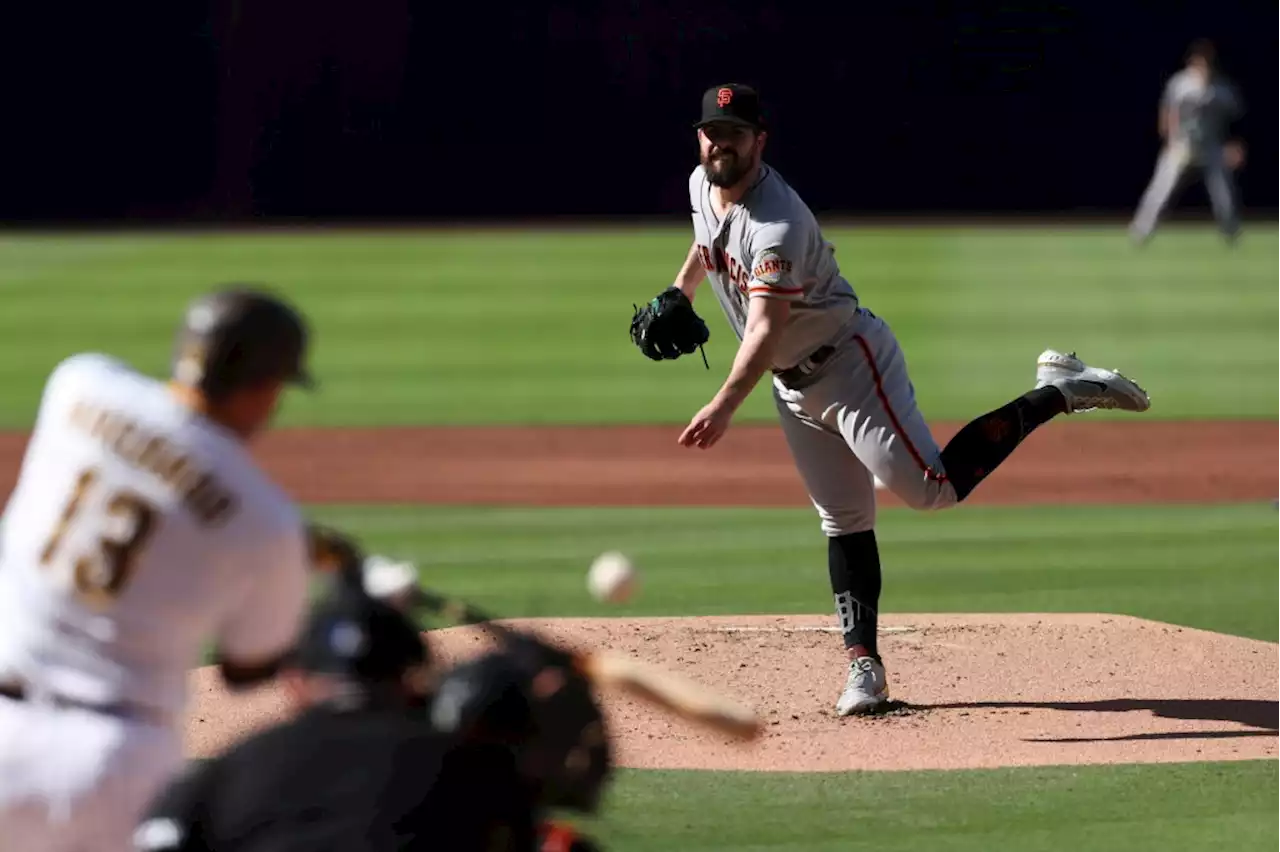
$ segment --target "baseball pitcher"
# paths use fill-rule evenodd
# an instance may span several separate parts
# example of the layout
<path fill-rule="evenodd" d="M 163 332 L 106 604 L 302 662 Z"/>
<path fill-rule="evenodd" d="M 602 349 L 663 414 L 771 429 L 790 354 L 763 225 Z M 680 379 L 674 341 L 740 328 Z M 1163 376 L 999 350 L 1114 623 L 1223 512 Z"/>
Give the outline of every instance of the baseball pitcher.
<path fill-rule="evenodd" d="M 215 647 L 225 680 L 235 687 L 268 678 L 295 641 L 306 603 L 310 561 L 304 524 L 294 504 L 255 466 L 245 443 L 268 425 L 286 383 L 304 383 L 305 327 L 295 311 L 270 296 L 247 290 L 227 290 L 193 304 L 181 329 L 170 384 L 151 379 L 104 355 L 82 354 L 67 358 L 49 376 L 16 487 L 6 508 L 0 551 L 0 842 L 5 849 L 80 852 L 127 849 L 142 809 L 182 763 L 181 724 L 189 668 L 199 663 L 207 642 Z"/>
<path fill-rule="evenodd" d="M 1152 236 L 1159 218 L 1192 168 L 1198 170 L 1202 175 L 1218 228 L 1230 243 L 1235 241 L 1240 228 L 1237 204 L 1237 190 L 1232 172 L 1243 163 L 1243 148 L 1238 141 L 1228 139 L 1228 128 L 1244 111 L 1237 90 L 1215 71 L 1215 48 L 1209 41 L 1199 40 L 1189 49 L 1186 67 L 1171 77 L 1165 87 L 1159 111 L 1158 130 L 1164 142 L 1151 180 L 1141 199 L 1130 229 L 1133 240 L 1140 245 Z"/>
<path fill-rule="evenodd" d="M 682 357 L 708 340 L 707 328 L 691 307 L 696 289 L 706 276 L 740 343 L 730 374 L 714 398 L 695 415 L 678 439 L 684 447 L 709 449 L 725 434 L 735 413 L 761 378 L 769 373 L 783 432 L 828 540 L 828 569 L 837 615 L 850 662 L 847 680 L 835 708 L 839 716 L 870 711 L 888 700 L 887 677 L 875 640 L 882 574 L 874 530 L 876 503 L 874 477 L 913 509 L 944 509 L 962 502 L 1035 429 L 1058 415 L 1104 408 L 1147 411 L 1149 397 L 1136 383 L 1115 372 L 1087 366 L 1072 354 L 1047 350 L 1039 356 L 1035 388 L 966 425 L 944 448 L 939 449 L 917 404 L 904 355 L 889 324 L 861 304 L 810 210 L 778 172 L 761 160 L 768 133 L 756 91 L 746 86 L 733 84 L 711 87 L 703 96 L 701 120 L 696 124 L 701 159 L 688 180 L 695 239 L 674 284 L 632 317 L 631 336 L 643 353 L 656 360 Z"/>

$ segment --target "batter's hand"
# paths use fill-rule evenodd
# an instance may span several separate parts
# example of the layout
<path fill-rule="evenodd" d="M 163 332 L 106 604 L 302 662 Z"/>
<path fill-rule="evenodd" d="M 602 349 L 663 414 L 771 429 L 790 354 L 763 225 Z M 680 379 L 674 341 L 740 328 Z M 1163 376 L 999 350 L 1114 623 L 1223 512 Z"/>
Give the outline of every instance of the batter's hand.
<path fill-rule="evenodd" d="M 696 446 L 702 449 L 708 449 L 718 442 L 729 427 L 736 408 L 727 402 L 716 398 L 696 414 L 679 438 L 679 444 L 686 447 Z"/>

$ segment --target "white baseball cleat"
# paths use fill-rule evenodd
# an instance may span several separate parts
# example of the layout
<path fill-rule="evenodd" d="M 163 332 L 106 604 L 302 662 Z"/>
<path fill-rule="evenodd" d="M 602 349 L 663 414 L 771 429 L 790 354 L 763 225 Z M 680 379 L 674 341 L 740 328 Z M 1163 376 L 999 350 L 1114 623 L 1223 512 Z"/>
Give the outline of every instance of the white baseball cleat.
<path fill-rule="evenodd" d="M 873 657 L 865 656 L 858 658 L 850 663 L 846 685 L 836 704 L 836 712 L 838 716 L 847 716 L 868 712 L 888 701 L 889 695 L 886 672 L 882 664 Z"/>
<path fill-rule="evenodd" d="M 1072 352 L 1066 354 L 1050 349 L 1041 353 L 1037 360 L 1036 388 L 1052 386 L 1059 390 L 1067 400 L 1069 413 L 1087 412 L 1097 409 L 1118 409 L 1137 412 L 1147 411 L 1150 406 L 1149 396 L 1137 383 L 1115 371 L 1087 366 Z"/>

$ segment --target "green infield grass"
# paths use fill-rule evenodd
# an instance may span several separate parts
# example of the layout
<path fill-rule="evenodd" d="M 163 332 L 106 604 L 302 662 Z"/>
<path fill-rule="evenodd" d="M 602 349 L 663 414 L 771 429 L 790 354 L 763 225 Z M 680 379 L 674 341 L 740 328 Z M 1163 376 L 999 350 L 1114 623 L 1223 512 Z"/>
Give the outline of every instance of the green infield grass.
<path fill-rule="evenodd" d="M 733 850 L 737 852 L 1028 852 L 1162 852 L 1227 845 L 1236 852 L 1270 852 L 1277 847 L 1277 765 L 1273 760 L 1252 762 L 1109 766 L 1044 767 L 992 770 L 823 774 L 765 774 L 657 771 L 623 771 L 615 782 L 601 818 L 585 825 L 609 849 L 644 852 Z"/>
<path fill-rule="evenodd" d="M 580 231 L 334 232 L 143 236 L 8 236 L 0 240 L 0 429 L 28 429 L 47 370 L 71 352 L 105 350 L 158 375 L 165 367 L 176 321 L 186 300 L 215 282 L 266 281 L 297 299 L 314 320 L 320 394 L 289 397 L 285 425 L 683 422 L 710 397 L 727 371 L 736 345 L 709 292 L 697 301 L 712 328 L 708 372 L 696 356 L 671 364 L 645 361 L 624 335 L 633 303 L 642 303 L 671 281 L 687 249 L 691 231 L 677 227 Z M 1076 349 L 1085 359 L 1132 374 L 1152 393 L 1155 418 L 1274 418 L 1277 408 L 1277 231 L 1266 223 L 1250 229 L 1236 250 L 1226 249 L 1209 226 L 1169 227 L 1144 251 L 1129 247 L 1123 228 L 831 228 L 841 265 L 868 307 L 890 321 L 903 343 L 922 408 L 931 420 L 968 419 L 1028 387 L 1041 348 Z M 616 850 L 1142 850 L 1226 842 L 1239 850 L 1276 849 L 1276 763 L 1241 763 L 826 775 L 625 771 L 594 829 Z M 309 513 L 360 535 L 372 550 L 417 561 L 424 583 L 511 616 L 814 613 L 830 609 L 824 541 L 810 509 L 502 509 L 324 506 Z M 885 570 L 884 610 L 891 612 L 1111 611 L 1276 642 L 1277 513 L 1273 505 L 993 508 L 973 507 L 930 515 L 886 509 L 878 529 Z M 593 555 L 614 547 L 634 555 L 644 572 L 641 595 L 626 607 L 603 607 L 587 596 L 584 572 Z M 743 421 L 774 418 L 768 394 L 757 392 L 740 415 Z"/>
<path fill-rule="evenodd" d="M 9 236 L 0 240 L 0 428 L 28 428 L 44 377 L 59 359 L 86 348 L 116 354 L 150 373 L 165 370 L 176 319 L 189 297 L 219 281 L 266 281 L 297 299 L 316 324 L 315 368 L 324 391 L 290 398 L 283 416 L 285 424 L 346 425 L 459 423 L 682 422 L 711 397 L 730 365 L 737 344 L 708 290 L 696 302 L 712 328 L 708 373 L 697 356 L 676 362 L 650 363 L 633 348 L 625 332 L 633 309 L 672 281 L 692 237 L 687 227 L 588 230 L 515 230 L 397 233 L 323 231 L 169 236 Z M 1088 360 L 1133 374 L 1153 395 L 1152 417 L 1271 418 L 1277 410 L 1277 230 L 1259 224 L 1231 251 L 1208 226 L 1169 227 L 1144 251 L 1130 247 L 1123 228 L 830 228 L 838 259 L 866 305 L 889 321 L 902 341 L 923 411 L 932 420 L 965 419 L 1006 401 L 1031 383 L 1035 357 L 1045 346 L 1076 350 Z M 757 392 L 740 414 L 743 421 L 774 417 L 768 394 Z"/>
<path fill-rule="evenodd" d="M 830 607 L 825 540 L 810 509 L 543 509 L 315 506 L 312 515 L 360 535 L 371 550 L 416 562 L 426 586 L 462 596 L 505 616 L 685 615 L 826 612 Z M 1216 505 L 1212 506 L 1058 507 L 970 507 L 929 515 L 894 508 L 882 512 L 877 532 L 884 570 L 884 612 L 1094 612 L 1119 613 L 1271 641 L 1277 641 L 1277 511 L 1270 505 Z M 596 603 L 587 593 L 584 576 L 592 557 L 609 548 L 627 551 L 642 569 L 643 589 L 631 603 L 613 607 Z"/>

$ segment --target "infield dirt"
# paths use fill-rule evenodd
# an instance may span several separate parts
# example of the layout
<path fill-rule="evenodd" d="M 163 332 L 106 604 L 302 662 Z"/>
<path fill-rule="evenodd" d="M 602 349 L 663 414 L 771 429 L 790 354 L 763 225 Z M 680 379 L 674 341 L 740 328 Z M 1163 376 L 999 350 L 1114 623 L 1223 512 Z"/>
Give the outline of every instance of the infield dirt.
<path fill-rule="evenodd" d="M 267 433 L 255 450 L 265 467 L 299 502 L 329 502 L 610 506 L 625 505 L 810 506 L 779 429 L 771 424 L 734 426 L 712 451 L 688 450 L 675 444 L 682 427 L 462 427 L 290 430 Z M 1066 419 L 1037 430 L 967 501 L 973 504 L 1206 502 L 1274 500 L 1277 496 L 1278 434 L 1274 421 L 1226 422 L 1097 421 Z M 12 485 L 25 445 L 25 434 L 0 433 L 0 488 Z M 962 424 L 937 424 L 936 440 L 943 444 Z M 891 494 L 880 492 L 884 506 L 898 503 Z"/>
<path fill-rule="evenodd" d="M 888 615 L 882 623 L 881 651 L 889 668 L 895 708 L 882 716 L 839 719 L 832 708 L 843 682 L 843 647 L 827 616 L 727 616 L 696 618 L 512 620 L 582 650 L 608 648 L 678 672 L 752 706 L 765 723 L 762 739 L 741 745 L 621 694 L 601 693 L 620 765 L 635 767 L 819 771 L 964 768 L 1028 765 L 1252 759 L 1277 757 L 1277 685 L 1280 663 L 1275 644 L 1121 616 L 1085 614 L 995 614 L 991 615 Z M 282 696 L 270 690 L 242 698 L 226 696 L 211 669 L 195 673 L 188 745 L 192 755 L 209 755 L 284 712 Z M 467 659 L 489 645 L 476 628 L 451 628 L 426 634 L 433 650 L 443 660 Z"/>
<path fill-rule="evenodd" d="M 882 644 L 895 699 L 906 703 L 877 718 L 837 720 L 831 710 L 843 680 L 843 652 L 828 615 L 620 620 L 550 620 L 534 625 L 569 642 L 617 649 L 678 671 L 753 704 L 767 721 L 765 737 L 749 747 L 738 747 L 622 696 L 603 695 L 623 766 L 725 769 L 838 770 L 1276 758 L 1278 645 L 1118 616 L 1088 615 L 884 615 Z M 713 452 L 686 451 L 674 443 L 680 427 L 515 427 L 283 431 L 269 434 L 256 450 L 266 469 L 301 502 L 559 505 L 809 506 L 776 426 L 736 426 Z M 1276 499 L 1277 427 L 1274 422 L 1067 421 L 1039 430 L 970 499 L 973 504 L 1040 504 L 1267 501 Z M 186 729 L 191 755 L 212 754 L 281 713 L 282 697 L 271 688 L 233 699 L 222 691 L 210 670 L 192 672 L 193 701 Z M 471 630 L 428 633 L 432 645 L 445 659 L 466 656 L 482 647 Z M 26 436 L 0 434 L 0 487 L 13 485 Z M 938 425 L 937 439 L 944 443 L 959 424 Z M 896 504 L 891 494 L 879 492 L 884 505 Z"/>

